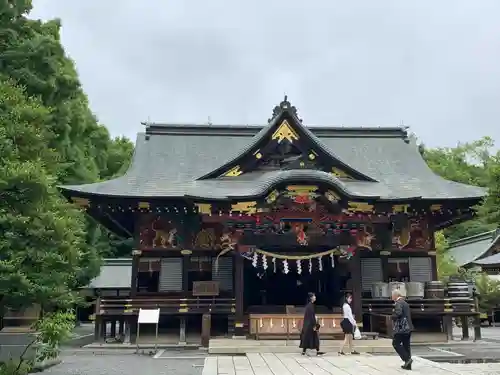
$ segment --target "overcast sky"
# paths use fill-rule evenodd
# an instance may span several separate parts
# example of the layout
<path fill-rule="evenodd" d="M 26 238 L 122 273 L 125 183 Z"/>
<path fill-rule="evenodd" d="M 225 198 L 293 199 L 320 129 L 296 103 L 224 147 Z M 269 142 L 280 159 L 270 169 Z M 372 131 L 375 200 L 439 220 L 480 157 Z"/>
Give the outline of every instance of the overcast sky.
<path fill-rule="evenodd" d="M 286 92 L 307 125 L 390 126 L 406 124 L 429 146 L 449 146 L 489 135 L 500 141 L 500 0 L 415 0 L 411 1 L 262 0 L 241 1 L 229 0 L 34 0 L 33 17 L 47 19 L 58 17 L 62 19 L 62 37 L 67 52 L 75 61 L 93 110 L 114 135 L 125 135 L 134 139 L 143 121 L 206 123 L 209 117 L 214 124 L 264 124 Z"/>

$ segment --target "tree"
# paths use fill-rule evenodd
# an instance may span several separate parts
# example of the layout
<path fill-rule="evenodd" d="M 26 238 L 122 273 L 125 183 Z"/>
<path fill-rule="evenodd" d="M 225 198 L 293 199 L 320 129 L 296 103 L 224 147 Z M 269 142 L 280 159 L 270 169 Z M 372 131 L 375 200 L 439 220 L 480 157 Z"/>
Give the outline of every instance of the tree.
<path fill-rule="evenodd" d="M 442 231 L 435 233 L 436 255 L 437 265 L 438 279 L 443 281 L 447 281 L 451 276 L 455 276 L 458 272 L 458 267 L 453 260 L 449 257 L 447 253 L 448 245 L 446 238 Z"/>
<path fill-rule="evenodd" d="M 486 223 L 490 224 L 496 227 L 500 227 L 500 151 L 493 159 L 489 166 L 488 171 L 489 180 L 488 183 L 488 194 L 480 210 L 480 214 Z"/>
<path fill-rule="evenodd" d="M 489 187 L 491 178 L 489 170 L 498 164 L 499 159 L 493 154 L 494 141 L 489 137 L 483 137 L 482 139 L 469 143 L 459 144 L 453 148 L 443 148 L 429 149 L 422 145 L 423 156 L 430 168 L 437 174 L 446 179 L 462 183 L 484 187 Z M 488 222 L 479 210 L 480 214 L 472 220 L 447 228 L 444 233 L 448 241 L 452 241 L 482 233 L 495 228 L 498 223 Z"/>
<path fill-rule="evenodd" d="M 9 81 L 1 80 L 0 85 L 0 157 L 2 161 L 0 168 L 0 226 L 2 234 L 0 241 L 0 291 L 2 307 L 11 307 L 18 308 L 36 303 L 46 307 L 55 303 L 62 304 L 69 301 L 73 289 L 98 273 L 98 257 L 92 255 L 92 250 L 85 246 L 85 227 L 82 215 L 60 197 L 55 190 L 53 178 L 50 174 L 56 154 L 45 146 L 52 135 L 47 129 L 50 113 L 37 99 L 27 97 L 25 91 Z"/>
<path fill-rule="evenodd" d="M 479 304 L 481 311 L 490 311 L 494 308 L 500 306 L 500 282 L 493 279 L 486 274 L 482 273 L 476 278 L 475 283 L 476 291 L 479 297 Z"/>
<path fill-rule="evenodd" d="M 94 182 L 121 173 L 130 159 L 133 147 L 125 138 L 111 139 L 107 129 L 99 123 L 89 108 L 87 97 L 82 90 L 73 62 L 66 56 L 60 41 L 60 22 L 56 20 L 45 22 L 29 19 L 25 16 L 31 10 L 31 0 L 7 0 L 0 3 L 0 158 L 0 227 L 3 236 L 0 240 L 0 294 L 2 307 L 22 307 L 35 302 L 45 306 L 55 303 L 63 304 L 72 299 L 71 292 L 84 285 L 98 273 L 101 253 L 113 253 L 108 233 L 62 199 L 54 187 L 58 184 Z"/>

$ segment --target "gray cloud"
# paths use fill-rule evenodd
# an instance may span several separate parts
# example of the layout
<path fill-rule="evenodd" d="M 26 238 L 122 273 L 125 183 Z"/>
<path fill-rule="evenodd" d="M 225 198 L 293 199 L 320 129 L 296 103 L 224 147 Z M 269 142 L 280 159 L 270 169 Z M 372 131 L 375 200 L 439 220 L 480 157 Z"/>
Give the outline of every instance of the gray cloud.
<path fill-rule="evenodd" d="M 214 123 L 264 123 L 285 91 L 307 124 L 325 125 L 380 126 L 399 125 L 402 121 L 429 145 L 449 146 L 486 135 L 500 139 L 500 24 L 498 20 L 500 4 L 498 0 L 383 1 L 363 0 L 353 1 L 319 0 L 309 3 L 297 0 L 283 0 L 242 2 L 225 0 L 197 0 L 99 1 L 35 0 L 32 16 L 46 19 L 60 17 L 63 24 L 63 43 L 76 64 L 93 110 L 114 135 L 124 134 L 134 139 L 142 120 L 181 122 L 206 122 L 209 116 Z"/>

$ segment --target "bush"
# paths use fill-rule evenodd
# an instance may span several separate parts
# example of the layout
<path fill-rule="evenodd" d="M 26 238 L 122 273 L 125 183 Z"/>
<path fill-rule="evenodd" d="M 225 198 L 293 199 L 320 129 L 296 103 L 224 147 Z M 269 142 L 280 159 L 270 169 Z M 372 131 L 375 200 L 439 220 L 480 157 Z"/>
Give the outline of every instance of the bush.
<path fill-rule="evenodd" d="M 43 360 L 56 358 L 58 356 L 60 344 L 71 336 L 73 328 L 75 327 L 75 313 L 70 309 L 69 311 L 50 313 L 37 322 L 35 326 L 39 334 L 38 343 L 38 350 L 37 361 L 41 362 Z"/>
<path fill-rule="evenodd" d="M 1 363 L 0 366 L 0 375 L 24 375 L 28 374 L 31 370 L 32 366 L 33 365 L 29 363 L 22 360 L 18 360 L 16 361 L 12 360 L 5 363 Z"/>
<path fill-rule="evenodd" d="M 500 305 L 500 282 L 491 278 L 490 276 L 483 273 L 478 276 L 475 281 L 476 290 L 478 294 L 479 300 L 479 306 L 482 311 L 490 311 Z"/>

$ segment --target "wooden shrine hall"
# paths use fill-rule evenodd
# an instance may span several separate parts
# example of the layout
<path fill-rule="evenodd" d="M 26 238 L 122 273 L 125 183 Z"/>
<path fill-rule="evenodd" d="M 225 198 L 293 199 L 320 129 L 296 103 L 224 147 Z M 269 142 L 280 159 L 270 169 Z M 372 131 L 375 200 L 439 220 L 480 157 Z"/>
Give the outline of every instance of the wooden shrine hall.
<path fill-rule="evenodd" d="M 485 194 L 483 189 L 446 180 L 433 173 L 422 158 L 415 140 L 403 127 L 358 128 L 305 125 L 285 96 L 265 126 L 145 124 L 145 133 L 139 133 L 131 166 L 122 177 L 100 183 L 60 187 L 63 194 L 114 233 L 137 240 L 132 262 L 130 297 L 99 297 L 96 311 L 96 339 L 102 339 L 107 335 L 106 322 L 128 327 L 133 338 L 139 308 L 161 308 L 160 332 L 181 332 L 181 341 L 191 334 L 201 337 L 204 345 L 213 336 L 246 336 L 255 338 L 296 337 L 301 329 L 303 309 L 308 291 L 317 293 L 317 313 L 323 337 L 340 335 L 340 305 L 346 292 L 354 295 L 353 311 L 366 330 L 390 336 L 391 289 L 404 289 L 411 307 L 417 332 L 444 332 L 452 316 L 476 316 L 474 304 L 466 290 L 448 295 L 445 286 L 437 281 L 434 232 L 471 218 L 477 205 Z"/>

